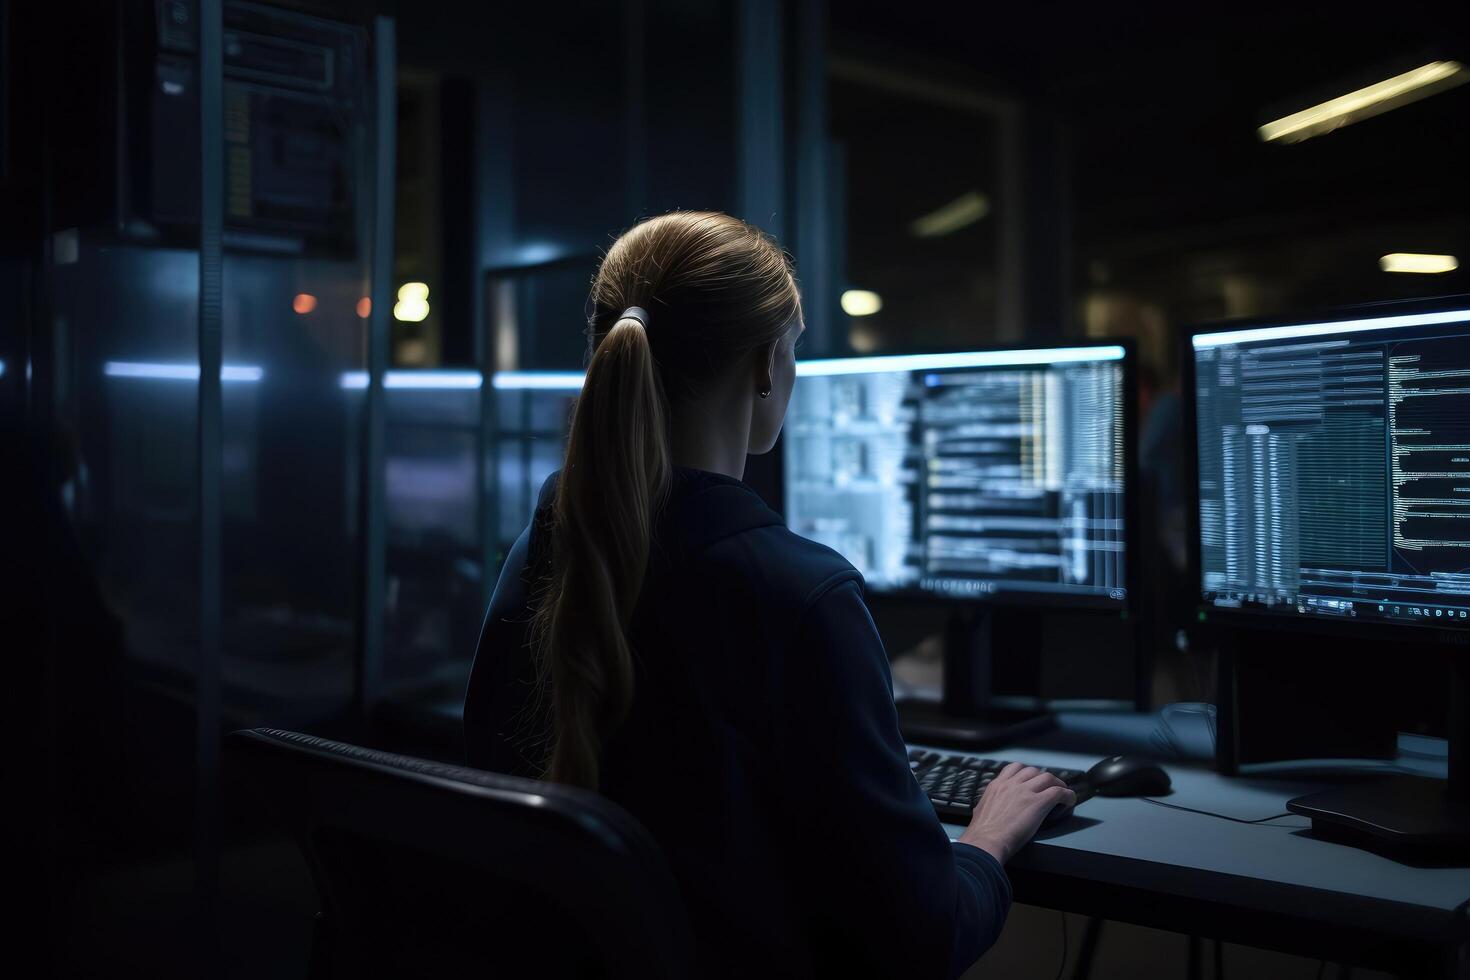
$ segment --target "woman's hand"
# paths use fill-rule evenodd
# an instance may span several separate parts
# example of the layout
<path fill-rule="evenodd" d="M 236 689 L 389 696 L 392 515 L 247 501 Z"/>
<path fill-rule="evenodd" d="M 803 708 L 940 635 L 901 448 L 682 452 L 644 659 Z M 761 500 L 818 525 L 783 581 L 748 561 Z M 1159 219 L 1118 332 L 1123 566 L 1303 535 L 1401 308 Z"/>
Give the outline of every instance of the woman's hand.
<path fill-rule="evenodd" d="M 966 830 L 959 840 L 985 850 L 1003 864 L 1031 839 L 1048 813 L 1057 805 L 1075 805 L 1075 794 L 1056 776 L 1036 768 L 1013 762 L 1004 767 L 983 793 Z"/>

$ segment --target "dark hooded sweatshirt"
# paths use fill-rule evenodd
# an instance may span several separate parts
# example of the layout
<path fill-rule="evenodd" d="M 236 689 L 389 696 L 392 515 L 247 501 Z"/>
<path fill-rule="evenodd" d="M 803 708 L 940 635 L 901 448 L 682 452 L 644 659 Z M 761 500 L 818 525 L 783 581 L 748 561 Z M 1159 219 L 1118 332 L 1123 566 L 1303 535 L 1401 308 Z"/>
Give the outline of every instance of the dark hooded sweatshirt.
<path fill-rule="evenodd" d="M 676 468 L 667 505 L 657 523 L 647 576 L 629 631 L 635 658 L 635 691 L 629 717 L 604 747 L 600 790 L 643 822 L 665 851 L 691 916 L 701 976 L 938 978 L 958 976 L 996 940 L 1010 907 L 1010 885 L 998 861 L 981 849 L 950 841 L 911 774 L 893 705 L 887 654 L 863 600 L 861 575 L 835 551 L 793 534 L 744 482 L 704 471 Z M 527 639 L 530 595 L 547 569 L 554 477 L 543 488 L 535 517 L 507 558 L 483 627 L 464 705 L 467 754 L 472 766 L 519 775 L 538 775 L 547 735 Z"/>

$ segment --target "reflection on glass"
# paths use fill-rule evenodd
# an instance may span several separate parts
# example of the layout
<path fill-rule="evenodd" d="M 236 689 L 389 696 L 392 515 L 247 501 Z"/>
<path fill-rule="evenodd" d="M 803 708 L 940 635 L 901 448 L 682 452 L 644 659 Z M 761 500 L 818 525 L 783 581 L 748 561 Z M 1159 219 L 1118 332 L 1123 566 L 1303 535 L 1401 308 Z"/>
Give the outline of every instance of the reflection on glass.
<path fill-rule="evenodd" d="M 361 548 L 358 486 L 362 432 L 361 405 L 345 402 L 336 389 L 338 375 L 362 364 L 365 324 L 353 314 L 362 283 L 359 265 L 350 258 L 305 258 L 229 252 L 225 258 L 224 343 L 224 385 L 222 449 L 224 620 L 222 673 L 228 705 L 240 713 L 268 703 L 271 723 L 311 727 L 348 710 L 354 698 Z"/>
<path fill-rule="evenodd" d="M 909 348 L 967 348 L 1002 335 L 1006 281 L 1000 239 L 1008 204 L 1002 161 L 1003 143 L 1000 116 L 986 107 L 999 100 L 945 96 L 946 86 L 893 86 L 890 72 L 855 63 L 833 76 L 829 84 L 830 124 L 835 164 L 828 178 L 834 208 L 834 251 L 842 309 L 832 342 L 860 353 Z"/>
<path fill-rule="evenodd" d="M 425 551 L 461 550 L 467 554 L 476 551 L 478 534 L 475 490 L 474 431 L 439 431 L 395 425 L 389 432 L 386 474 L 387 518 L 391 545 Z"/>
<path fill-rule="evenodd" d="M 571 411 L 579 386 L 571 387 L 571 378 L 580 381 L 580 374 L 566 373 L 564 387 L 534 384 L 512 390 L 501 388 L 497 394 L 499 432 L 497 436 L 497 482 L 500 498 L 496 552 L 503 555 L 523 530 L 534 511 L 537 497 L 546 478 L 561 466 Z"/>
<path fill-rule="evenodd" d="M 68 347 L 75 389 L 63 383 L 57 417 L 75 448 L 77 472 L 87 476 L 74 482 L 70 506 L 103 595 L 122 625 L 122 646 L 130 664 L 147 665 L 159 682 L 179 696 L 191 696 L 196 654 L 194 612 L 197 589 L 197 384 L 197 308 L 198 258 L 192 251 L 99 243 L 82 235 L 75 263 L 56 266 L 54 293 L 59 332 Z"/>

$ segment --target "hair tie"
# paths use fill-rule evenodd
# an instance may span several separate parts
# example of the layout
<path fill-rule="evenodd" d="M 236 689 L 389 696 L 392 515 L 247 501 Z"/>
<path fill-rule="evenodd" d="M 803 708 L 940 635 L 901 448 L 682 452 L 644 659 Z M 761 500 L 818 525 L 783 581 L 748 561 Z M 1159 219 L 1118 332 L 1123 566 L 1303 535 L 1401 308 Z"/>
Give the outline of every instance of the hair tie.
<path fill-rule="evenodd" d="M 643 308 L 636 306 L 630 306 L 624 310 L 619 318 L 619 322 L 623 320 L 630 319 L 636 320 L 647 331 L 649 318 L 647 313 Z"/>

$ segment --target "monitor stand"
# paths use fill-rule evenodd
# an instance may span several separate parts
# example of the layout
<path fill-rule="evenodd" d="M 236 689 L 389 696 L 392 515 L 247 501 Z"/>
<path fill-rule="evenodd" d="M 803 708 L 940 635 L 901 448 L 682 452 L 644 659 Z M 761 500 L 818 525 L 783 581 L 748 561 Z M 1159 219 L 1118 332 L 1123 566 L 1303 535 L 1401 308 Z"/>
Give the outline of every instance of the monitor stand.
<path fill-rule="evenodd" d="M 955 610 L 946 625 L 943 652 L 943 701 L 902 701 L 898 704 L 900 727 L 906 741 L 971 750 L 986 750 L 1013 743 L 1021 739 L 1054 729 L 1056 719 L 1049 711 L 998 706 L 992 702 L 995 649 L 1008 643 L 1004 627 L 1004 609 L 984 608 L 975 611 Z M 1037 650 L 1028 658 L 1034 661 Z"/>
<path fill-rule="evenodd" d="M 1314 836 L 1368 849 L 1439 859 L 1470 857 L 1470 656 L 1459 650 L 1450 652 L 1452 678 L 1448 748 L 1448 778 L 1444 780 L 1410 775 L 1362 783 L 1306 795 L 1287 802 L 1289 811 L 1311 817 Z"/>

